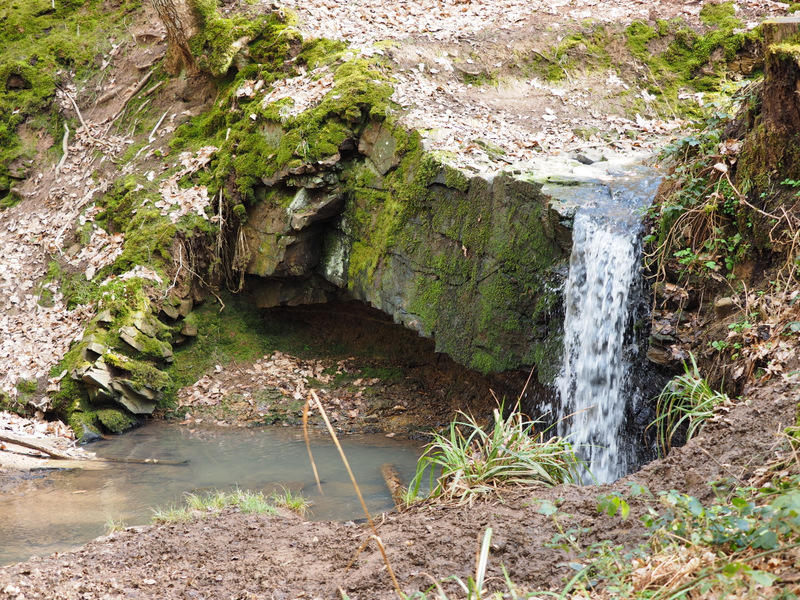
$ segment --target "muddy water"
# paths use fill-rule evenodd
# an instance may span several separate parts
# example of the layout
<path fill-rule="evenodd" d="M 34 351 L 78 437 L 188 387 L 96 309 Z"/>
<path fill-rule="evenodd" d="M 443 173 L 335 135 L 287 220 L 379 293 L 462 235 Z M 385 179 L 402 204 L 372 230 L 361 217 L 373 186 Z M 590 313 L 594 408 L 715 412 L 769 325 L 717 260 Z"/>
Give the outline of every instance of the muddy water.
<path fill-rule="evenodd" d="M 363 517 L 363 512 L 335 446 L 327 436 L 312 432 L 312 448 L 323 485 L 323 496 L 317 490 L 301 431 L 294 428 L 270 427 L 248 429 L 193 426 L 157 422 L 109 441 L 94 443 L 89 449 L 104 457 L 189 461 L 187 465 L 116 464 L 103 468 L 52 472 L 0 496 L 0 565 L 67 550 L 106 533 L 109 519 L 130 526 L 151 523 L 152 507 L 180 503 L 185 493 L 238 488 L 268 493 L 284 488 L 300 492 L 313 503 L 310 518 L 316 520 L 349 520 Z M 412 478 L 421 449 L 419 444 L 378 435 L 344 436 L 340 439 L 370 511 L 374 513 L 392 508 L 392 501 L 380 472 L 380 466 L 387 462 L 395 464 L 405 484 Z"/>

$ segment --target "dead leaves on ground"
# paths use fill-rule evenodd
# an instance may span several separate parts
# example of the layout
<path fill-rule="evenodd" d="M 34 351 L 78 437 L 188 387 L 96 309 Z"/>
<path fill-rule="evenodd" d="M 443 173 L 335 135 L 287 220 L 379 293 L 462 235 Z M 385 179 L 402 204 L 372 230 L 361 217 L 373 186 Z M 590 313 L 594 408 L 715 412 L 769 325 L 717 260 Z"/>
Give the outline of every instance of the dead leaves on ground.
<path fill-rule="evenodd" d="M 338 389 L 332 389 L 336 375 L 352 372 L 346 361 L 303 360 L 280 352 L 276 352 L 249 365 L 230 364 L 226 366 L 218 365 L 194 384 L 181 390 L 178 394 L 178 410 L 195 409 L 195 416 L 188 411 L 187 423 L 207 415 L 217 415 L 219 424 L 230 424 L 230 416 L 224 417 L 216 408 L 221 406 L 236 409 L 229 411 L 240 424 L 273 418 L 275 414 L 282 414 L 306 400 L 313 388 L 324 404 L 332 422 L 345 425 L 363 415 L 366 410 L 364 399 L 366 388 L 380 383 L 379 379 L 356 378 Z M 299 413 L 288 417 L 298 417 Z"/>

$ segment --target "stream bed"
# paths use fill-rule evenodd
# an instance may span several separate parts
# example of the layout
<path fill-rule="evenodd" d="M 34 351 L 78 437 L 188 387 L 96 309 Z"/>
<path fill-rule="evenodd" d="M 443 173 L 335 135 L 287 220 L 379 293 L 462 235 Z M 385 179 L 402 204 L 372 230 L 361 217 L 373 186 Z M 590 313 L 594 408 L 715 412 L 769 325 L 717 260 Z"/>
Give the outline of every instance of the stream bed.
<path fill-rule="evenodd" d="M 285 489 L 300 493 L 312 503 L 309 520 L 347 520 L 363 518 L 363 512 L 341 459 L 331 439 L 318 431 L 310 431 L 313 454 L 322 482 L 324 496 L 317 489 L 302 432 L 299 428 L 273 427 L 247 428 L 206 426 L 194 424 L 190 427 L 164 422 L 155 422 L 110 440 L 97 442 L 86 448 L 105 458 L 154 459 L 189 462 L 183 465 L 115 463 L 89 464 L 88 468 L 40 473 L 0 496 L 0 566 L 70 549 L 106 533 L 111 522 L 132 526 L 150 523 L 154 508 L 180 504 L 186 492 L 207 492 L 239 488 L 267 494 Z M 393 503 L 380 471 L 382 463 L 392 463 L 406 484 L 413 478 L 422 443 L 376 434 L 360 434 L 339 437 L 371 514 L 390 509 Z"/>

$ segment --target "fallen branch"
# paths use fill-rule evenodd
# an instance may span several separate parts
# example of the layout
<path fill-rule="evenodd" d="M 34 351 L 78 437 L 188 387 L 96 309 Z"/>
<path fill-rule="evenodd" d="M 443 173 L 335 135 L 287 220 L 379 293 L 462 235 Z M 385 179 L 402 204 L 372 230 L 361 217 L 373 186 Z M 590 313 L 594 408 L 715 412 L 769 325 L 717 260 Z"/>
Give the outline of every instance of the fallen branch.
<path fill-rule="evenodd" d="M 65 132 L 62 140 L 62 144 L 63 154 L 61 159 L 57 165 L 55 171 L 56 176 L 58 176 L 62 167 L 66 161 L 68 157 L 68 140 L 70 131 L 65 121 L 64 126 Z"/>
<path fill-rule="evenodd" d="M 51 458 L 67 460 L 75 460 L 75 457 L 54 448 L 49 445 L 34 438 L 30 438 L 7 432 L 0 432 L 0 442 L 5 442 L 41 452 L 50 456 Z"/>
<path fill-rule="evenodd" d="M 15 434 L 8 432 L 0 432 L 0 441 L 38 451 L 47 455 L 54 459 L 76 461 L 125 463 L 134 464 L 151 464 L 175 466 L 188 464 L 189 460 L 176 461 L 153 459 L 118 458 L 108 457 L 103 458 L 99 457 L 83 457 L 71 455 L 54 448 L 43 441 L 36 438 L 32 438 Z"/>
<path fill-rule="evenodd" d="M 396 467 L 390 463 L 383 463 L 380 468 L 381 473 L 395 505 L 400 506 L 404 504 L 403 499 L 404 491 L 404 487 L 401 482 L 400 475 Z"/>

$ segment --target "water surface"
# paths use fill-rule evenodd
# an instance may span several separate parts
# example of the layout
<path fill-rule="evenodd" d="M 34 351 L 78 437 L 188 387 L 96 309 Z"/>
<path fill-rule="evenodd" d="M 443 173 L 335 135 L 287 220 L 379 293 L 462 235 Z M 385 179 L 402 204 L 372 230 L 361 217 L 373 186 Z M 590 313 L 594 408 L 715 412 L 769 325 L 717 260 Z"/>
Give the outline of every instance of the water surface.
<path fill-rule="evenodd" d="M 311 520 L 351 520 L 364 516 L 340 457 L 330 437 L 312 431 L 312 448 L 323 485 L 323 496 L 317 490 L 301 429 L 280 427 L 242 428 L 228 427 L 184 426 L 162 422 L 155 422 L 136 430 L 88 447 L 100 456 L 138 459 L 189 460 L 188 464 L 179 466 L 140 464 L 103 463 L 104 467 L 52 472 L 42 476 L 35 483 L 22 484 L 0 497 L 0 565 L 71 549 L 105 533 L 108 521 L 123 522 L 129 526 L 151 523 L 152 507 L 180 503 L 185 493 L 238 488 L 269 493 L 284 488 L 300 492 L 313 503 Z M 392 508 L 393 504 L 380 472 L 380 466 L 387 462 L 395 464 L 405 484 L 412 478 L 421 449 L 420 444 L 378 435 L 359 434 L 340 438 L 369 510 L 374 513 Z"/>

